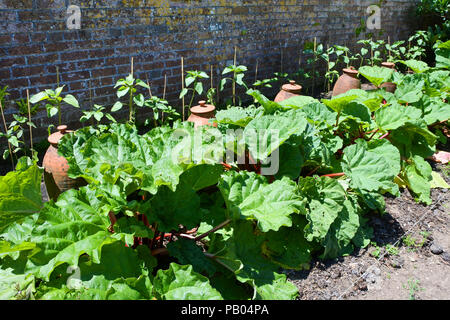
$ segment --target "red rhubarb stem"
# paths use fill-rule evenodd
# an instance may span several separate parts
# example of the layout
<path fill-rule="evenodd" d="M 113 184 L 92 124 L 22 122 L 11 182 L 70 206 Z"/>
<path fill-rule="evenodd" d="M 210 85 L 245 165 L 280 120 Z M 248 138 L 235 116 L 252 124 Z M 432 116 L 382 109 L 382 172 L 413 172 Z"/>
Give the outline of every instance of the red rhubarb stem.
<path fill-rule="evenodd" d="M 390 132 L 389 132 L 385 134 L 378 139 L 383 139 L 387 138 L 390 134 Z"/>
<path fill-rule="evenodd" d="M 340 177 L 345 175 L 345 173 L 341 172 L 343 173 L 335 173 L 323 175 L 320 177 L 331 177 L 329 178 L 336 177 Z"/>

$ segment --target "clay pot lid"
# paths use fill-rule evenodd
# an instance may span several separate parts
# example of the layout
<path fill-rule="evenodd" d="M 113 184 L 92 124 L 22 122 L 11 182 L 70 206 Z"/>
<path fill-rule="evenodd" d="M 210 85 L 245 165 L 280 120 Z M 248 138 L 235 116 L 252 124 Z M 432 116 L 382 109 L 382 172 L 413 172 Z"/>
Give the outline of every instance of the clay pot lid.
<path fill-rule="evenodd" d="M 344 67 L 343 72 L 353 77 L 356 77 L 357 73 L 358 75 L 358 70 L 357 70 L 353 67 L 348 67 L 350 68 L 345 68 Z"/>
<path fill-rule="evenodd" d="M 67 130 L 67 125 L 61 125 L 57 127 L 57 129 L 58 131 L 50 135 L 48 138 L 49 143 L 53 145 L 53 146 L 57 146 L 60 140 L 64 134 L 69 133 L 74 131 L 70 130 Z"/>
<path fill-rule="evenodd" d="M 289 83 L 282 86 L 282 90 L 292 93 L 300 93 L 302 86 L 298 84 L 293 80 L 290 80 Z"/>
<path fill-rule="evenodd" d="M 207 102 L 203 100 L 198 102 L 200 104 L 196 106 L 195 106 L 190 109 L 191 112 L 195 114 L 201 114 L 213 112 L 216 109 L 214 105 L 210 105 L 205 103 Z"/>
<path fill-rule="evenodd" d="M 382 64 L 380 64 L 384 67 L 394 69 L 395 67 L 395 63 L 391 62 L 382 62 Z"/>

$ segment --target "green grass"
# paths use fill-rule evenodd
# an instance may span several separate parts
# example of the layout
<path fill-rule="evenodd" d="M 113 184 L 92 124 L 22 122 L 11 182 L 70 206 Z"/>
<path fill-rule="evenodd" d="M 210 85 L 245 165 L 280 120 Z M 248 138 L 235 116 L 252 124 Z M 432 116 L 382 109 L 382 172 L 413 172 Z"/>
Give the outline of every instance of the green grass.
<path fill-rule="evenodd" d="M 422 231 L 419 233 L 422 237 L 422 239 L 417 239 L 411 236 L 412 235 L 406 235 L 408 236 L 402 238 L 402 241 L 405 246 L 409 248 L 410 251 L 413 251 L 414 249 L 423 247 L 423 246 L 430 235 L 430 233 L 426 231 Z"/>
<path fill-rule="evenodd" d="M 416 279 L 410 278 L 407 283 L 403 285 L 404 288 L 409 290 L 409 300 L 415 300 L 416 298 L 416 294 L 421 291 L 422 291 L 426 290 L 420 287 L 420 281 Z"/>

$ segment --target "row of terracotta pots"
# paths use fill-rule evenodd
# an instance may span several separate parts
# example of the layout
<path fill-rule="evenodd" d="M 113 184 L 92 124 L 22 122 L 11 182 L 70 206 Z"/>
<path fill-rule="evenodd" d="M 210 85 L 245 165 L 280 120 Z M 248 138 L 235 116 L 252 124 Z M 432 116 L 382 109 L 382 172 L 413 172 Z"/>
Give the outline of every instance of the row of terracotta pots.
<path fill-rule="evenodd" d="M 357 78 L 358 72 L 354 67 L 350 67 L 343 69 L 343 73 L 338 79 L 335 84 L 333 89 L 332 96 L 336 96 L 344 93 L 352 89 L 361 89 L 361 81 Z M 280 92 L 277 95 L 274 101 L 279 102 L 300 94 L 302 87 L 291 80 L 288 84 L 283 85 Z M 395 84 L 391 82 L 386 82 L 381 85 L 381 88 L 385 88 L 386 91 L 391 92 L 395 92 L 396 88 Z M 383 62 L 381 66 L 392 69 L 395 69 L 395 63 L 389 62 Z"/>
<path fill-rule="evenodd" d="M 333 91 L 332 96 L 336 96 L 344 93 L 352 89 L 361 89 L 361 81 L 357 78 L 358 72 L 355 68 L 351 67 L 343 69 L 343 74 L 339 78 L 335 84 Z M 391 82 L 387 82 L 379 86 L 389 92 L 394 93 L 396 89 L 396 85 Z M 389 62 L 383 62 L 381 66 L 392 69 L 395 69 L 395 63 Z"/>

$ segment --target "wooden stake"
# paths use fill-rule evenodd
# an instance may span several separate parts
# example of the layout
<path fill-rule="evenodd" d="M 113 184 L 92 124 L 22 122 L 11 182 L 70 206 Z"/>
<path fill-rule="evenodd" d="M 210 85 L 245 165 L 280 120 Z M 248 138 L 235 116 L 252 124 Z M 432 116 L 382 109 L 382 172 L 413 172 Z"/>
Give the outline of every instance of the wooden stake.
<path fill-rule="evenodd" d="M 283 47 L 280 48 L 281 53 L 280 54 L 280 73 L 283 73 Z"/>
<path fill-rule="evenodd" d="M 163 99 L 165 100 L 166 93 L 167 81 L 167 74 L 165 74 L 164 86 L 163 93 Z"/>
<path fill-rule="evenodd" d="M 327 44 L 327 55 L 328 59 L 327 68 L 328 73 L 330 71 L 329 67 L 330 63 L 330 57 L 328 53 L 329 51 L 328 52 L 329 48 L 329 44 Z M 328 79 L 327 84 L 327 92 L 331 91 L 330 90 L 330 83 Z"/>
<path fill-rule="evenodd" d="M 59 87 L 60 83 L 59 68 L 60 67 L 56 66 L 57 81 L 57 87 Z"/>
<path fill-rule="evenodd" d="M 150 96 L 152 99 L 152 95 L 151 88 L 149 82 L 149 81 L 147 73 L 146 76 L 147 84 L 149 88 L 148 88 Z"/>
<path fill-rule="evenodd" d="M 255 73 L 255 83 L 257 81 L 258 71 L 258 67 L 259 61 L 257 58 L 256 62 Z"/>
<path fill-rule="evenodd" d="M 232 96 L 233 94 L 233 106 L 236 106 L 235 96 L 236 94 L 236 88 L 235 81 L 233 78 Z M 236 68 L 237 60 L 237 46 L 235 46 L 234 53 L 234 65 Z M 234 78 L 235 76 L 235 71 L 234 73 Z"/>
<path fill-rule="evenodd" d="M 163 99 L 164 101 L 166 96 L 167 80 L 167 74 L 165 74 L 164 90 L 163 91 Z M 164 112 L 161 112 L 161 120 L 163 124 L 164 121 Z"/>
<path fill-rule="evenodd" d="M 4 126 L 5 130 L 5 135 L 8 132 L 5 118 L 3 108 L 1 101 L 0 102 L 0 108 L 2 116 Z M 9 140 L 8 141 L 8 146 L 11 159 L 12 166 L 12 170 L 16 169 L 15 168 L 13 157 L 11 146 Z M 7 140 L 7 137 L 6 138 Z"/>
<path fill-rule="evenodd" d="M 61 125 L 61 107 L 59 102 L 58 107 L 58 124 Z M 57 67 L 56 65 L 57 81 L 57 88 L 59 88 L 60 84 L 59 69 L 58 65 Z"/>
<path fill-rule="evenodd" d="M 26 90 L 27 94 L 27 103 L 28 109 L 29 123 L 30 139 L 31 153 L 33 153 L 33 139 L 32 134 L 31 117 L 31 111 L 29 99 L 29 91 L 28 89 Z M 33 156 L 33 154 L 30 155 Z"/>
<path fill-rule="evenodd" d="M 133 105 L 133 93 L 131 89 L 130 91 L 129 108 L 130 113 L 129 120 L 130 122 L 134 122 L 134 117 L 133 112 L 134 114 Z M 131 57 L 131 74 L 133 77 L 134 69 L 134 57 Z"/>
<path fill-rule="evenodd" d="M 182 56 L 181 59 L 181 67 L 182 85 L 182 90 L 184 90 L 184 60 Z M 185 121 L 185 100 L 183 95 L 182 100 L 182 113 L 183 121 Z"/>
<path fill-rule="evenodd" d="M 93 106 L 92 93 L 92 87 L 91 80 L 89 80 L 89 93 L 91 106 L 91 110 L 93 110 Z M 94 117 L 91 117 L 91 125 L 94 126 Z"/>
<path fill-rule="evenodd" d="M 213 65 L 210 65 L 210 87 L 212 90 L 213 86 Z"/>
<path fill-rule="evenodd" d="M 314 49 L 313 47 L 314 53 L 313 52 L 314 57 L 313 66 L 312 85 L 312 96 L 314 96 L 315 77 L 315 61 L 317 41 L 316 37 L 314 37 Z"/>
<path fill-rule="evenodd" d="M 391 53 L 390 48 L 388 50 L 389 58 L 390 60 L 391 56 Z M 389 48 L 390 46 L 390 36 L 388 36 L 388 42 Z"/>

